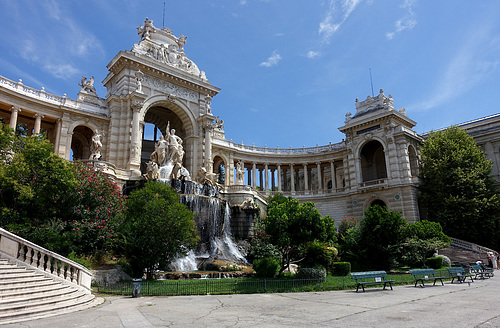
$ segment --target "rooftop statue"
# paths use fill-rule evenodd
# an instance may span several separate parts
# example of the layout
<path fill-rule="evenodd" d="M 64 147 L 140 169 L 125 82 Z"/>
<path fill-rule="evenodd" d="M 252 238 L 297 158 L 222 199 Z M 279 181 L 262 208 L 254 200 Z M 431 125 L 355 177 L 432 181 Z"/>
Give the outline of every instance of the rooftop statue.
<path fill-rule="evenodd" d="M 77 84 L 83 89 L 81 90 L 89 92 L 96 94 L 96 90 L 94 86 L 93 87 L 94 82 L 94 78 L 93 76 L 88 80 L 87 81 L 87 77 L 82 76 L 81 83 Z"/>
<path fill-rule="evenodd" d="M 195 63 L 188 59 L 184 52 L 184 45 L 186 44 L 187 36 L 182 35 L 178 37 L 175 36 L 170 29 L 166 28 L 161 29 L 157 28 L 153 25 L 153 21 L 146 18 L 144 22 L 144 26 L 137 27 L 138 34 L 140 37 L 140 42 L 133 45 L 132 51 L 138 54 L 147 56 L 170 66 L 172 66 L 194 75 L 206 81 L 206 77 L 204 72 L 199 70 Z"/>

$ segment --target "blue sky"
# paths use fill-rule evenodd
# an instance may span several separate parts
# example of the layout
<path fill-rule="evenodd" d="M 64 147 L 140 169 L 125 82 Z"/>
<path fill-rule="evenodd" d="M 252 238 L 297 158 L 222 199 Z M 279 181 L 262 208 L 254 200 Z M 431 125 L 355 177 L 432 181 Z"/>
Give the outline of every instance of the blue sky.
<path fill-rule="evenodd" d="M 405 107 L 409 117 L 418 123 L 414 130 L 421 133 L 500 112 L 498 101 L 500 93 L 500 0 L 466 0 L 332 0 L 328 1 L 270 0 L 199 0 L 193 1 L 75 0 L 0 0 L 0 75 L 16 81 L 21 78 L 24 84 L 37 89 L 43 87 L 50 93 L 77 98 L 81 76 L 95 76 L 98 95 L 104 97 L 106 92 L 101 82 L 107 74 L 106 66 L 120 50 L 130 50 L 139 39 L 136 28 L 148 17 L 161 28 L 165 1 L 165 24 L 176 36 L 188 35 L 185 52 L 206 74 L 212 84 L 223 89 L 212 101 L 213 113 L 225 121 L 226 138 L 250 145 L 286 148 L 321 145 L 342 141 L 343 135 L 337 129 L 344 124 L 345 112 L 355 112 L 355 98 L 363 100 L 371 93 L 370 68 L 375 96 L 382 87 L 386 95 L 393 94 L 395 108 Z"/>

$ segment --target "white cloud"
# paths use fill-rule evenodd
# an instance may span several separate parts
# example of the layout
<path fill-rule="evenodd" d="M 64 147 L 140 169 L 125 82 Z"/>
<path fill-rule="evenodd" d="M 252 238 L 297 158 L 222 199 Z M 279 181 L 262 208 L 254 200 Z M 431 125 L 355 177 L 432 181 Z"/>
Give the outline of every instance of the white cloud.
<path fill-rule="evenodd" d="M 240 0 L 240 5 L 242 5 L 242 6 L 247 4 L 247 1 L 245 0 Z"/>
<path fill-rule="evenodd" d="M 270 57 L 265 61 L 259 64 L 259 66 L 269 67 L 277 65 L 280 60 L 282 59 L 280 55 L 278 54 L 277 50 L 274 50 Z"/>
<path fill-rule="evenodd" d="M 493 35 L 488 27 L 478 27 L 471 35 L 465 36 L 460 48 L 452 52 L 456 55 L 448 62 L 448 65 L 433 87 L 434 91 L 427 100 L 412 106 L 412 110 L 417 110 L 424 111 L 438 107 L 452 99 L 467 92 L 489 77 L 493 72 L 497 71 L 500 66 L 500 60 L 496 59 L 500 56 L 500 40 L 494 41 Z"/>
<path fill-rule="evenodd" d="M 78 69 L 69 64 L 54 65 L 54 64 L 49 63 L 43 67 L 45 71 L 51 73 L 54 77 L 59 78 L 66 79 L 70 78 L 80 72 L 79 71 Z"/>
<path fill-rule="evenodd" d="M 306 58 L 312 59 L 320 56 L 320 52 L 316 51 L 312 51 L 312 50 L 308 52 L 306 56 L 308 57 Z"/>
<path fill-rule="evenodd" d="M 405 0 L 401 8 L 407 9 L 407 14 L 403 18 L 396 20 L 395 24 L 395 31 L 386 33 L 386 37 L 389 39 L 393 39 L 397 33 L 399 33 L 405 30 L 409 30 L 415 27 L 417 23 L 415 16 L 415 12 L 413 11 L 413 7 L 417 0 Z"/>
<path fill-rule="evenodd" d="M 326 14 L 324 18 L 319 24 L 319 28 L 318 33 L 323 38 L 323 42 L 328 43 L 333 35 L 336 33 L 341 26 L 349 17 L 361 1 L 362 0 L 330 0 L 328 4 L 328 8 Z"/>

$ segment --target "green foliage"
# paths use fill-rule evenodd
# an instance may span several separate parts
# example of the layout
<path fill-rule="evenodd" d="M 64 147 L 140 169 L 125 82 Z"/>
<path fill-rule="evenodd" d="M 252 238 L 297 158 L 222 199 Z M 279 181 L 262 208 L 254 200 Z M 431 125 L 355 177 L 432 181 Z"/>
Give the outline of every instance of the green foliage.
<path fill-rule="evenodd" d="M 338 231 L 339 237 L 344 236 L 347 232 L 348 230 L 356 227 L 360 225 L 360 220 L 356 217 L 352 216 L 348 216 L 344 218 L 343 218 L 340 223 L 338 229 Z"/>
<path fill-rule="evenodd" d="M 8 162 L 0 164 L 0 224 L 10 231 L 46 248 L 65 256 L 73 252 L 79 255 L 101 256 L 112 248 L 112 240 L 117 239 L 115 230 L 121 218 L 124 202 L 119 187 L 107 176 L 102 172 L 86 167 L 82 164 L 73 165 L 53 152 L 51 144 L 41 136 L 21 137 L 14 137 L 10 134 L 12 149 Z"/>
<path fill-rule="evenodd" d="M 320 266 L 326 269 L 330 268 L 332 263 L 334 259 L 334 253 L 333 251 L 334 247 L 330 247 L 326 244 L 315 240 L 307 245 L 305 253 L 305 258 L 299 263 L 301 267 L 313 267 Z"/>
<path fill-rule="evenodd" d="M 6 163 L 9 159 L 11 154 L 13 141 L 14 139 L 14 131 L 7 125 L 2 122 L 0 122 L 0 163 Z"/>
<path fill-rule="evenodd" d="M 280 272 L 289 267 L 290 261 L 296 256 L 300 247 L 315 240 L 321 242 L 333 244 L 336 240 L 336 232 L 333 221 L 329 216 L 321 217 L 313 202 L 300 203 L 295 199 L 285 197 L 281 194 L 276 194 L 268 199 L 268 214 L 266 218 L 262 220 L 263 234 L 266 241 L 277 247 L 281 254 L 282 260 Z"/>
<path fill-rule="evenodd" d="M 399 264 L 411 267 L 424 267 L 426 259 L 434 254 L 437 250 L 448 247 L 451 243 L 451 239 L 443 233 L 440 223 L 423 220 L 415 223 L 408 224 L 402 227 L 401 234 L 402 241 L 393 247 L 394 252 L 397 254 L 397 260 Z"/>
<path fill-rule="evenodd" d="M 92 262 L 85 257 L 81 256 L 78 256 L 74 251 L 69 254 L 68 254 L 67 258 L 89 269 L 91 268 L 92 264 Z"/>
<path fill-rule="evenodd" d="M 253 268 L 256 272 L 256 276 L 259 277 L 272 278 L 276 276 L 280 268 L 280 263 L 275 258 L 271 257 L 266 257 L 268 258 L 263 258 L 255 260 L 253 263 Z"/>
<path fill-rule="evenodd" d="M 327 273 L 325 268 L 317 267 L 313 268 L 299 267 L 299 268 L 295 277 L 299 279 L 318 279 L 322 281 L 324 281 L 326 278 Z"/>
<path fill-rule="evenodd" d="M 375 205 L 368 208 L 365 212 L 365 216 L 360 222 L 358 238 L 356 242 L 360 253 L 360 265 L 366 269 L 382 269 L 389 270 L 394 262 L 393 253 L 391 249 L 393 245 L 397 245 L 401 240 L 401 230 L 407 223 L 401 216 L 400 212 L 390 211 L 385 207 Z"/>
<path fill-rule="evenodd" d="M 443 131 L 430 133 L 421 150 L 420 185 L 419 200 L 423 208 L 424 217 L 440 223 L 445 233 L 454 237 L 481 244 L 495 249 L 500 246 L 500 232 L 499 215 L 500 203 L 491 173 L 492 164 L 478 147 L 472 137 L 457 127 L 451 127 Z"/>
<path fill-rule="evenodd" d="M 334 262 L 332 265 L 332 274 L 335 276 L 344 276 L 348 275 L 351 271 L 351 263 L 349 262 Z"/>
<path fill-rule="evenodd" d="M 152 277 L 154 270 L 166 270 L 171 262 L 175 257 L 185 255 L 190 249 L 195 247 L 198 241 L 198 236 L 194 226 L 193 213 L 184 205 L 179 202 L 179 196 L 166 183 L 152 181 L 145 183 L 144 188 L 132 192 L 126 202 L 126 219 L 122 227 L 125 240 L 125 252 L 135 276 L 140 277 L 146 268 L 148 279 Z"/>
<path fill-rule="evenodd" d="M 426 261 L 427 266 L 434 269 L 440 269 L 443 265 L 443 258 L 439 257 L 430 257 L 432 258 L 427 258 Z"/>

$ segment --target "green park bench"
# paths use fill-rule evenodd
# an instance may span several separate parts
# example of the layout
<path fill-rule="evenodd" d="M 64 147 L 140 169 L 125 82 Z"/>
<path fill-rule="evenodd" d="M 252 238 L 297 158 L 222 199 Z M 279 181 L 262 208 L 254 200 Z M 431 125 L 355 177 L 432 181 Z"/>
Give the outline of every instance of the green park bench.
<path fill-rule="evenodd" d="M 367 272 L 354 272 L 350 273 L 352 279 L 356 280 L 356 292 L 358 292 L 360 285 L 365 293 L 365 285 L 374 284 L 383 284 L 385 290 L 387 283 L 393 291 L 392 284 L 393 280 L 385 280 L 388 276 L 385 271 L 371 271 Z"/>
<path fill-rule="evenodd" d="M 456 278 L 460 283 L 465 282 L 467 278 L 470 278 L 471 282 L 474 282 L 473 274 L 471 273 L 466 273 L 464 268 L 462 267 L 449 267 L 451 268 L 447 268 L 448 272 L 449 272 L 452 279 L 451 283 L 453 283 Z"/>
<path fill-rule="evenodd" d="M 410 270 L 410 272 L 413 276 L 415 280 L 415 286 L 416 288 L 418 282 L 421 282 L 421 287 L 424 287 L 424 282 L 427 281 L 433 280 L 433 285 L 435 285 L 437 280 L 440 280 L 442 285 L 444 286 L 443 279 L 446 279 L 447 277 L 440 276 L 436 276 L 436 271 L 433 269 L 428 268 L 430 269 L 414 269 Z"/>
<path fill-rule="evenodd" d="M 470 264 L 471 269 L 471 273 L 474 274 L 476 279 L 482 279 L 489 278 L 493 276 L 493 272 L 484 267 L 480 265 L 474 264 Z"/>

